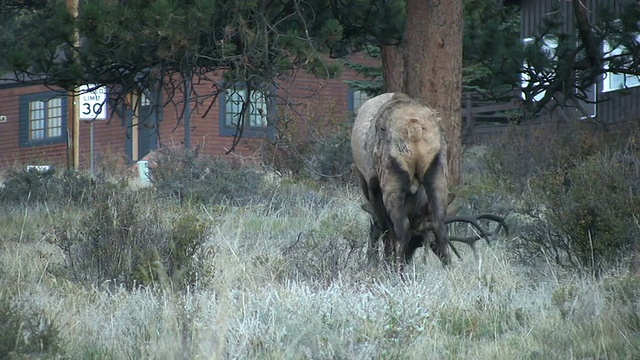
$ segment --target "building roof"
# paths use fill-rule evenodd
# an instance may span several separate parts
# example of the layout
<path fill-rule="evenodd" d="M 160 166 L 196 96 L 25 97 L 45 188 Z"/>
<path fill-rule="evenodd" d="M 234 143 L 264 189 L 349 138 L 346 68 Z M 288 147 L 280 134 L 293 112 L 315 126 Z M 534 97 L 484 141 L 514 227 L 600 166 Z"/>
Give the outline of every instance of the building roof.
<path fill-rule="evenodd" d="M 23 86 L 38 84 L 44 83 L 45 79 L 44 77 L 36 77 L 25 74 L 20 74 L 13 72 L 8 72 L 0 75 L 0 88 L 7 88 Z"/>

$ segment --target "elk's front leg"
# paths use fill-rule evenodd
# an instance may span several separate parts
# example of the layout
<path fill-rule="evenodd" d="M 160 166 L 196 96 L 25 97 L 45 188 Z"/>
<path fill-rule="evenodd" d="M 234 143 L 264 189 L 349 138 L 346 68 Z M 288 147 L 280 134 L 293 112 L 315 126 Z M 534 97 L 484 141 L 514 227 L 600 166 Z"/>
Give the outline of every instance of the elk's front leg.
<path fill-rule="evenodd" d="M 410 223 L 405 203 L 408 188 L 406 186 L 402 186 L 405 182 L 402 176 L 387 174 L 382 192 L 384 207 L 388 216 L 390 224 L 389 228 L 391 233 L 391 238 L 395 246 L 396 258 L 399 269 L 402 270 L 407 260 L 406 254 L 411 235 L 410 230 Z"/>
<path fill-rule="evenodd" d="M 392 238 L 395 244 L 396 258 L 399 269 L 402 270 L 407 260 L 407 249 L 410 239 L 410 223 L 404 206 L 404 194 L 401 192 L 392 192 L 383 194 L 384 203 L 390 218 L 392 225 Z"/>
<path fill-rule="evenodd" d="M 379 240 L 379 236 L 382 234 L 385 252 L 385 261 L 390 256 L 389 245 L 390 242 L 388 233 L 391 228 L 391 222 L 384 204 L 382 192 L 379 179 L 376 177 L 371 177 L 368 182 L 368 195 L 373 212 L 373 218 L 372 231 L 370 234 L 370 242 L 369 255 L 372 256 L 375 250 L 377 260 L 377 241 Z M 377 237 L 374 239 L 374 234 Z M 373 233 L 375 229 L 376 234 Z"/>
<path fill-rule="evenodd" d="M 380 237 L 382 234 L 380 227 L 375 214 L 372 214 L 370 220 L 370 232 L 369 245 L 367 251 L 367 257 L 369 265 L 378 265 L 379 259 L 379 245 Z"/>

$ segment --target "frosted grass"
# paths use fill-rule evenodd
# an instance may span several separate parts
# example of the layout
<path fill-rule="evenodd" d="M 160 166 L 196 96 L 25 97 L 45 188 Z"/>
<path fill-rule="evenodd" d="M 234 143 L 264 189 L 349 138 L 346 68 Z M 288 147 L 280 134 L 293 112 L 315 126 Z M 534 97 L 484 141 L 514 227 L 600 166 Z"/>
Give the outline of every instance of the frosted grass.
<path fill-rule="evenodd" d="M 368 218 L 359 207 L 360 194 L 349 190 L 340 196 L 292 194 L 268 204 L 201 209 L 214 228 L 203 255 L 206 261 L 195 287 L 179 293 L 162 288 L 129 290 L 107 283 L 88 288 L 52 274 L 47 270 L 61 260 L 60 254 L 37 235 L 37 225 L 30 225 L 29 236 L 16 241 L 18 221 L 2 233 L 4 251 L 0 255 L 3 292 L 13 294 L 15 303 L 42 312 L 59 326 L 65 357 L 76 359 L 316 359 L 459 358 L 482 359 L 532 359 L 637 358 L 640 354 L 639 328 L 628 320 L 637 301 L 612 300 L 606 284 L 622 277 L 616 271 L 599 279 L 572 275 L 550 265 L 536 270 L 536 276 L 509 260 L 501 245 L 510 238 L 499 239 L 494 246 L 479 245 L 478 260 L 465 250 L 464 258 L 445 271 L 433 254 L 419 250 L 403 281 L 391 269 L 367 267 L 365 258 Z M 354 250 L 348 257 L 342 249 Z"/>

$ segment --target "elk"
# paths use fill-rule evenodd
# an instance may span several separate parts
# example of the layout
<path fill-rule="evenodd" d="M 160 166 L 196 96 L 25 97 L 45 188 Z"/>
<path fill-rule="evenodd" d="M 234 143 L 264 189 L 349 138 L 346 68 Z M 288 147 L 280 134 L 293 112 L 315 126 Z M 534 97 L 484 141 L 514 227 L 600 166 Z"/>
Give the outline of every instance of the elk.
<path fill-rule="evenodd" d="M 401 93 L 386 93 L 373 98 L 364 103 L 359 110 L 352 132 L 351 144 L 353 157 L 363 193 L 367 201 L 362 208 L 372 215 L 368 254 L 369 261 L 377 259 L 379 237 L 383 236 L 384 250 L 387 259 L 395 253 L 399 267 L 410 260 L 416 249 L 427 243 L 444 264 L 450 263 L 449 246 L 459 258 L 461 256 L 450 240 L 468 243 L 475 251 L 474 242 L 483 238 L 488 239 L 493 233 L 485 230 L 478 224 L 479 220 L 486 219 L 498 222 L 497 232 L 502 226 L 508 231 L 503 218 L 489 214 L 472 217 L 453 216 L 456 211 L 448 208 L 454 197 L 447 190 L 446 144 L 437 114 L 428 106 Z M 477 229 L 477 236 L 448 238 L 445 226 L 455 222 L 467 222 Z M 434 236 L 435 240 L 430 241 L 430 231 Z"/>

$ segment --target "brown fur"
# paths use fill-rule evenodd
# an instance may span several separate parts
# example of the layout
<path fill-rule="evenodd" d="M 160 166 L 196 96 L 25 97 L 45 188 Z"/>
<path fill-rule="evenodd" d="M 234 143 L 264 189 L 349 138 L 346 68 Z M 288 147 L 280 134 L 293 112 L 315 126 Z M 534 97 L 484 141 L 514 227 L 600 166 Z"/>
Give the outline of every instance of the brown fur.
<path fill-rule="evenodd" d="M 431 245 L 433 250 L 446 265 L 450 260 L 444 222 L 447 203 L 446 146 L 436 113 L 427 106 L 403 94 L 385 95 L 372 99 L 363 105 L 364 111 L 358 114 L 352 135 L 352 149 L 361 179 L 363 190 L 375 213 L 378 224 L 382 230 L 388 229 L 398 262 L 400 266 L 410 259 L 415 248 L 422 245 L 423 241 L 412 229 L 421 227 L 411 221 L 430 221 L 434 230 L 435 240 Z M 371 238 L 370 255 L 377 249 L 373 244 L 377 239 Z M 362 131 L 367 128 L 366 138 L 362 147 Z M 389 254 L 391 244 L 385 244 L 385 253 Z M 371 114 L 376 106 L 380 107 L 372 118 Z M 426 204 L 425 194 L 430 201 Z"/>

